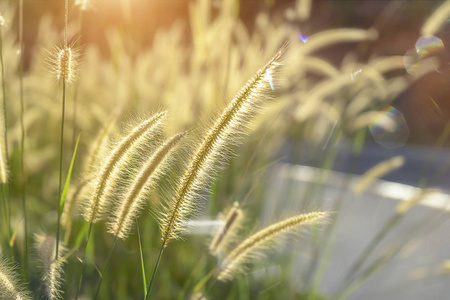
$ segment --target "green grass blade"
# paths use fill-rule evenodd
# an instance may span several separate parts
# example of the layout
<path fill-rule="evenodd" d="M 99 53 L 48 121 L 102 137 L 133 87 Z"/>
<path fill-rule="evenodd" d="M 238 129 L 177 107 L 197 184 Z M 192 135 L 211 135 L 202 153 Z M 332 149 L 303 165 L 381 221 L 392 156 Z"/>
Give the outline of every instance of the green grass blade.
<path fill-rule="evenodd" d="M 68 174 L 66 180 L 63 192 L 62 193 L 59 210 L 58 214 L 59 216 L 60 217 L 63 211 L 64 206 L 66 199 L 68 190 L 70 183 L 73 167 L 76 155 L 80 137 L 80 133 L 79 135 L 76 142 L 72 158 Z"/>
<path fill-rule="evenodd" d="M 137 233 L 139 244 L 140 255 L 141 267 L 142 274 L 143 286 L 144 293 L 145 299 L 147 296 L 147 292 L 146 287 L 147 289 L 145 270 L 145 266 L 144 262 L 142 245 L 141 240 L 140 234 L 139 225 L 137 218 L 136 219 L 136 223 Z"/>

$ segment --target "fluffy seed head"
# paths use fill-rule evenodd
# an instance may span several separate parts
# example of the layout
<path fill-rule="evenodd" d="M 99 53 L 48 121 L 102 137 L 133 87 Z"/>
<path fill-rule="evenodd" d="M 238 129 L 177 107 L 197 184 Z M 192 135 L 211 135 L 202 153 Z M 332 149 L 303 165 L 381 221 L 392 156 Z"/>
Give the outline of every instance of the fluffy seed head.
<path fill-rule="evenodd" d="M 197 192 L 209 183 L 209 179 L 216 170 L 214 168 L 216 161 L 223 164 L 227 159 L 228 154 L 230 154 L 230 145 L 239 144 L 239 138 L 243 130 L 249 122 L 257 109 L 267 97 L 274 86 L 272 79 L 272 75 L 280 67 L 280 60 L 286 49 L 286 44 L 278 52 L 266 65 L 257 72 L 237 94 L 206 134 L 201 143 L 190 160 L 187 168 L 180 182 L 177 186 L 175 196 L 161 213 L 159 221 L 164 246 L 166 246 L 169 240 L 179 238 L 184 222 L 189 215 L 195 212 L 197 204 L 196 202 Z"/>
<path fill-rule="evenodd" d="M 244 215 L 242 209 L 240 209 L 238 202 L 234 202 L 233 207 L 229 210 L 224 219 L 224 224 L 217 232 L 214 236 L 209 246 L 209 249 L 212 255 L 217 255 L 225 251 L 228 247 L 233 239 L 236 235 L 236 231 L 239 231 L 240 226 L 244 219 Z"/>
<path fill-rule="evenodd" d="M 20 300 L 31 299 L 29 292 L 24 290 L 21 283 L 19 283 L 18 276 L 15 271 L 5 259 L 0 258 L 0 299 L 7 299 Z"/>
<path fill-rule="evenodd" d="M 60 245 L 58 255 L 58 259 L 55 259 L 56 243 L 56 238 L 52 236 L 40 235 L 35 235 L 35 248 L 39 256 L 43 273 L 42 279 L 44 287 L 46 297 L 51 300 L 56 299 L 61 299 L 61 287 L 63 279 L 63 270 L 62 266 L 64 262 L 61 257 L 67 250 L 66 248 Z"/>
<path fill-rule="evenodd" d="M 64 47 L 55 46 L 52 51 L 48 63 L 52 72 L 55 76 L 58 81 L 64 79 L 66 83 L 70 83 L 76 81 L 77 75 L 78 62 L 80 54 L 79 50 L 73 47 L 62 46 Z"/>
<path fill-rule="evenodd" d="M 132 226 L 134 218 L 138 216 L 139 212 L 145 203 L 147 192 L 154 184 L 160 172 L 167 164 L 167 162 L 170 157 L 170 153 L 178 143 L 186 134 L 186 131 L 175 135 L 159 146 L 152 155 L 136 177 L 126 195 L 124 199 L 117 207 L 114 211 L 112 220 L 109 224 L 109 232 L 115 236 L 124 239 L 128 236 Z"/>
<path fill-rule="evenodd" d="M 160 129 L 162 118 L 166 115 L 165 111 L 159 113 L 139 124 L 125 137 L 121 140 L 119 144 L 115 147 L 99 169 L 97 177 L 93 181 L 92 194 L 87 200 L 83 207 L 83 215 L 86 221 L 90 223 L 94 223 L 100 220 L 103 216 L 106 209 L 109 205 L 109 200 L 111 192 L 120 180 L 120 172 L 122 168 L 125 168 L 124 163 L 128 161 L 132 155 L 138 152 L 140 144 L 146 136 L 150 136 Z"/>
<path fill-rule="evenodd" d="M 217 276 L 218 280 L 224 281 L 232 279 L 234 275 L 239 269 L 243 267 L 246 262 L 257 256 L 262 254 L 263 250 L 267 248 L 272 244 L 280 237 L 285 234 L 295 232 L 301 225 L 319 224 L 330 214 L 326 212 L 311 212 L 313 213 L 302 214 L 271 225 L 259 231 L 246 239 L 242 242 L 226 257 L 221 265 L 219 274 Z"/>

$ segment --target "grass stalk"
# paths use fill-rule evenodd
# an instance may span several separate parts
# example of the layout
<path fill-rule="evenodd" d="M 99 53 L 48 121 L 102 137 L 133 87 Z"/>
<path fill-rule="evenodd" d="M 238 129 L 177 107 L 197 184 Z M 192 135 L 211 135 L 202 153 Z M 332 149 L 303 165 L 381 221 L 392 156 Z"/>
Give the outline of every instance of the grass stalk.
<path fill-rule="evenodd" d="M 384 226 L 378 233 L 364 249 L 347 273 L 346 278 L 348 279 L 360 269 L 366 260 L 373 252 L 379 243 L 385 236 L 402 218 L 403 214 L 396 214 L 389 219 L 389 220 Z"/>
<path fill-rule="evenodd" d="M 147 300 L 151 290 L 158 268 L 162 255 L 164 249 L 166 245 L 166 242 L 163 241 L 156 263 L 154 268 L 149 286 L 148 286 L 146 294 L 144 299 Z"/>
<path fill-rule="evenodd" d="M 61 125 L 60 148 L 59 173 L 59 177 L 58 206 L 58 211 L 57 230 L 56 237 L 55 258 L 57 261 L 58 257 L 59 245 L 60 223 L 60 219 L 61 215 L 59 212 L 61 203 L 62 181 L 62 174 L 63 152 L 64 128 L 65 113 L 66 83 L 66 76 L 62 76 L 62 108 Z M 66 50 L 68 46 L 67 38 L 68 16 L 68 0 L 65 0 L 65 15 L 64 38 L 64 49 Z M 67 68 L 67 62 L 64 62 L 64 68 Z"/>
<path fill-rule="evenodd" d="M 86 252 L 87 248 L 90 238 L 92 230 L 93 224 L 94 223 L 89 223 L 89 227 L 88 232 L 85 243 L 84 250 L 83 249 L 82 267 L 80 277 L 76 294 L 75 299 L 76 300 L 78 299 L 79 293 L 80 292 L 82 283 L 83 275 L 86 263 L 85 264 L 86 256 Z"/>
<path fill-rule="evenodd" d="M 2 187 L 3 206 L 5 215 L 5 227 L 7 228 L 8 238 L 8 243 L 10 247 L 11 257 L 13 252 L 11 248 L 11 234 L 10 211 L 10 206 L 8 194 L 7 190 L 8 180 L 7 172 L 8 164 L 8 156 L 7 133 L 7 116 L 6 111 L 7 107 L 6 94 L 6 88 L 4 68 L 3 51 L 3 37 L 0 31 L 0 62 L 2 81 L 2 100 L 3 120 L 4 124 L 1 124 L 0 127 L 3 127 L 4 148 L 0 146 L 0 151 L 3 151 L 5 153 L 0 153 L 0 168 L 1 166 L 0 175 L 0 180 Z"/>
<path fill-rule="evenodd" d="M 324 230 L 323 237 L 324 243 L 318 247 L 321 253 L 320 257 L 321 257 L 320 261 L 314 265 L 315 272 L 313 271 L 309 274 L 314 274 L 310 290 L 308 292 L 307 300 L 312 300 L 317 298 L 321 282 L 325 274 L 326 268 L 329 261 L 337 239 L 337 235 L 333 234 L 336 228 L 339 216 L 337 213 L 336 217 L 331 220 L 328 226 Z M 361 154 L 365 136 L 365 129 L 359 131 L 354 141 L 353 150 L 354 155 L 348 173 L 353 174 L 358 164 Z M 341 211 L 348 191 L 347 189 L 343 188 L 337 199 L 332 211 Z M 347 177 L 343 186 L 344 187 L 349 186 L 352 177 Z"/>
<path fill-rule="evenodd" d="M 77 81 L 74 86 L 73 107 L 72 117 L 73 127 L 73 134 L 72 143 L 75 144 L 78 130 L 77 125 L 77 115 L 78 101 L 79 82 Z M 77 49 L 81 49 L 81 36 L 82 32 L 83 16 L 83 11 L 81 8 L 79 11 L 79 25 L 77 43 Z"/>
<path fill-rule="evenodd" d="M 2 183 L 0 185 L 2 190 L 0 194 L 1 194 L 3 205 L 4 212 L 5 218 L 4 216 L 5 224 L 5 228 L 6 226 L 8 236 L 7 237 L 7 243 L 10 249 L 10 256 L 13 257 L 13 253 L 12 248 L 10 243 L 11 237 L 11 229 L 9 217 L 9 207 L 7 199 L 7 195 L 6 188 L 7 188 L 6 184 Z"/>
<path fill-rule="evenodd" d="M 26 177 L 24 169 L 24 158 L 25 152 L 24 148 L 25 142 L 24 115 L 24 100 L 23 77 L 23 57 L 24 53 L 23 32 L 23 0 L 19 0 L 19 41 L 20 45 L 19 72 L 19 80 L 20 102 L 20 126 L 21 132 L 20 153 L 20 157 L 21 187 L 22 193 L 21 197 L 22 203 L 22 212 L 24 220 L 24 245 L 23 268 L 23 273 L 25 281 L 27 280 L 28 260 L 28 227 L 26 203 L 26 196 L 27 184 Z"/>
<path fill-rule="evenodd" d="M 146 288 L 147 286 L 146 279 L 145 266 L 144 262 L 143 251 L 142 246 L 140 233 L 138 220 L 136 216 L 135 221 L 136 219 L 136 227 L 139 245 L 140 255 L 141 269 L 142 273 L 143 287 L 145 297 L 147 297 L 147 292 Z"/>
<path fill-rule="evenodd" d="M 117 241 L 117 237 L 115 237 L 113 243 L 113 244 L 108 254 L 107 259 L 104 265 L 100 275 L 100 280 L 98 284 L 96 293 L 94 299 L 94 300 L 98 298 L 98 297 L 103 279 L 105 273 L 107 269 L 111 256 L 114 249 Z"/>
<path fill-rule="evenodd" d="M 316 299 L 319 287 L 331 255 L 337 236 L 333 234 L 339 215 L 332 219 L 329 225 L 325 229 L 322 238 L 324 240 L 323 244 L 317 247 L 317 256 L 321 256 L 320 262 L 311 263 L 310 274 L 314 274 L 310 290 L 308 292 L 307 300 Z M 354 159 L 353 159 L 348 173 L 353 174 L 356 167 L 361 153 L 362 144 L 364 143 L 365 131 L 363 130 L 358 134 L 354 144 Z M 348 192 L 346 189 L 342 189 L 340 194 L 337 199 L 332 211 L 340 211 L 344 203 L 345 197 Z M 350 184 L 351 178 L 348 176 L 343 186 L 344 188 Z"/>
<path fill-rule="evenodd" d="M 63 147 L 64 127 L 65 105 L 65 91 L 66 87 L 65 80 L 63 77 L 63 85 L 62 106 L 61 131 L 60 142 L 60 150 L 59 171 L 59 180 L 58 201 L 58 214 L 57 225 L 55 255 L 55 259 L 59 258 L 58 257 L 59 243 L 60 221 L 60 215 L 59 210 L 61 198 L 62 186 L 62 175 L 63 153 Z"/>

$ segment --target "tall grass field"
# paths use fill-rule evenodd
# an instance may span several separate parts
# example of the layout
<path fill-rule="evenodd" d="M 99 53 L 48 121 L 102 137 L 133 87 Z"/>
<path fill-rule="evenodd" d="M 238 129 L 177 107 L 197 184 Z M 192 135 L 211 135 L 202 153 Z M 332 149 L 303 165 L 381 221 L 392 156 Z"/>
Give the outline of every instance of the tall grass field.
<path fill-rule="evenodd" d="M 0 1 L 0 299 L 348 299 L 447 299 L 450 294 L 450 246 L 448 240 L 450 198 L 448 191 L 450 131 L 450 1 L 188 0 L 14 0 Z"/>

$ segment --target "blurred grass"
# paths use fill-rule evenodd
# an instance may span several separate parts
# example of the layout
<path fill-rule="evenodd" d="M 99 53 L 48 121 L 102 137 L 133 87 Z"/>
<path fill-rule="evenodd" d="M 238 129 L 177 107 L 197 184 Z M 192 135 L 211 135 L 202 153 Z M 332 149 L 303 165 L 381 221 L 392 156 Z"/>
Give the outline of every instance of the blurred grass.
<path fill-rule="evenodd" d="M 193 135 L 198 137 L 223 104 L 285 40 L 290 41 L 290 50 L 285 58 L 283 72 L 275 82 L 275 98 L 252 125 L 251 135 L 245 137 L 242 146 L 233 150 L 238 154 L 230 158 L 228 166 L 208 188 L 210 195 L 204 199 L 203 217 L 216 219 L 219 212 L 235 201 L 243 202 L 249 213 L 247 234 L 274 220 L 264 219 L 262 207 L 271 165 L 282 159 L 281 152 L 292 141 L 293 158 L 309 154 L 308 161 L 322 169 L 320 176 L 302 195 L 296 195 L 287 187 L 284 196 L 292 202 L 293 207 L 309 210 L 320 207 L 327 172 L 336 161 L 336 145 L 343 140 L 356 138 L 353 153 L 355 161 L 365 141 L 371 139 L 367 126 L 374 122 L 369 113 L 382 111 L 387 105 L 398 102 L 402 95 L 435 74 L 433 69 L 409 75 L 404 69 L 378 70 L 375 63 L 385 43 L 394 40 L 395 31 L 378 28 L 379 40 L 361 30 L 362 37 L 356 43 L 328 45 L 312 53 L 305 53 L 306 46 L 314 43 L 314 37 L 329 29 L 314 19 L 314 14 L 325 14 L 316 8 L 327 4 L 314 4 L 309 24 L 299 20 L 297 0 L 261 4 L 254 18 L 245 18 L 246 2 L 201 0 L 181 3 L 162 13 L 156 8 L 147 10 L 142 3 L 133 5 L 133 18 L 127 18 L 119 3 L 93 3 L 94 9 L 84 12 L 84 17 L 79 19 L 76 6 L 70 8 L 69 40 L 79 37 L 83 44 L 79 82 L 67 87 L 68 107 L 64 149 L 73 149 L 73 137 L 80 129 L 82 133 L 70 189 L 75 189 L 85 178 L 82 169 L 97 134 L 111 122 L 111 116 L 118 115 L 117 124 L 129 123 L 133 115 L 165 108 L 171 113 L 166 135 L 194 128 Z M 22 208 L 19 201 L 23 190 L 21 182 L 26 181 L 28 239 L 37 231 L 54 232 L 59 215 L 54 199 L 58 189 L 58 133 L 60 113 L 60 88 L 45 71 L 46 51 L 62 41 L 62 11 L 60 2 L 45 2 L 47 12 L 53 11 L 54 18 L 34 10 L 39 4 L 25 1 L 25 68 L 23 72 L 24 128 L 26 134 L 24 172 L 20 172 L 20 146 L 21 142 L 19 89 L 20 71 L 19 41 L 17 31 L 17 8 L 15 3 L 1 2 L 0 9 L 7 23 L 1 28 L 5 85 L 1 90 L 8 95 L 7 125 L 10 166 L 11 227 L 17 234 L 12 255 L 8 253 L 6 226 L 2 226 L 2 245 L 0 253 L 23 265 L 21 254 L 25 253 Z M 116 245 L 100 295 L 102 299 L 134 299 L 143 298 L 141 266 L 146 266 L 147 275 L 153 268 L 160 244 L 158 225 L 150 215 L 156 212 L 161 199 L 165 198 L 181 168 L 183 158 L 179 158 L 150 199 L 152 213 L 145 212 L 139 219 L 140 237 L 135 234 Z M 292 257 L 278 252 L 255 267 L 259 270 L 280 265 L 281 274 L 259 278 L 253 273 L 241 274 L 231 283 L 207 283 L 206 297 L 213 299 L 320 299 L 321 266 L 312 265 L 308 280 L 291 278 L 290 264 Z M 152 294 L 155 299 L 172 299 L 180 295 L 187 299 L 204 277 L 216 267 L 221 258 L 210 257 L 207 252 L 208 237 L 188 234 L 183 241 L 176 241 L 165 252 Z M 94 226 L 90 243 L 86 251 L 86 266 L 81 295 L 94 295 L 99 269 L 104 263 L 114 241 L 102 224 Z M 74 250 L 65 269 L 64 297 L 71 298 L 75 293 L 81 268 L 82 250 Z M 314 253 L 326 256 L 332 249 L 332 229 L 314 230 L 309 239 L 302 240 Z M 88 228 L 75 211 L 70 235 L 67 240 L 69 248 L 79 248 Z M 437 5 L 423 3 L 414 8 L 414 28 L 408 34 L 418 39 L 421 24 Z M 349 10 L 354 7 L 334 2 L 328 11 L 341 20 L 343 26 L 354 26 Z M 31 261 L 28 271 L 29 288 L 36 292 L 40 283 L 39 274 Z M 433 145 L 436 138 L 418 137 L 414 132 L 408 141 L 424 141 Z M 310 34 L 307 44 L 298 40 L 299 31 Z M 67 150 L 62 165 L 69 166 L 71 157 Z M 433 121 L 444 123 L 449 117 L 444 106 L 442 119 Z M 155 26 L 167 16 L 166 29 Z M 387 49 L 388 54 L 398 56 L 405 53 Z M 362 117 L 362 123 L 355 129 L 355 120 Z M 102 36 L 102 40 L 94 43 L 95 34 Z M 317 65 L 325 61 L 325 72 Z M 37 37 L 30 38 L 33 26 Z M 334 87 L 329 93 L 322 86 Z M 417 64 L 419 69 L 431 61 Z M 126 129 L 115 132 L 115 136 L 122 134 Z M 182 23 L 177 12 L 183 12 Z M 414 40 L 407 48 L 414 48 Z M 364 24 L 363 29 L 374 24 Z"/>

